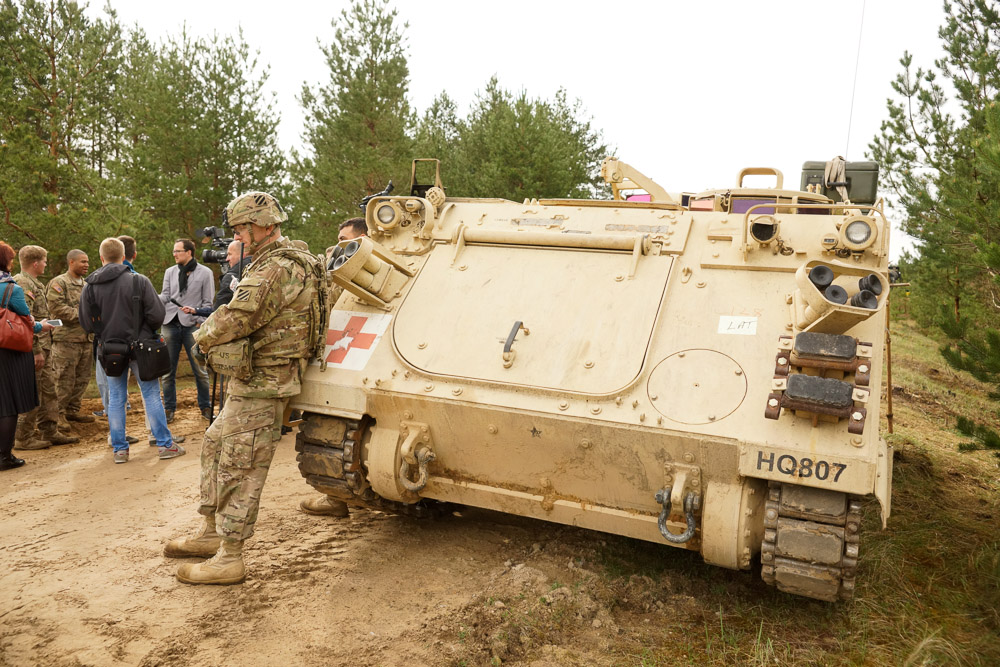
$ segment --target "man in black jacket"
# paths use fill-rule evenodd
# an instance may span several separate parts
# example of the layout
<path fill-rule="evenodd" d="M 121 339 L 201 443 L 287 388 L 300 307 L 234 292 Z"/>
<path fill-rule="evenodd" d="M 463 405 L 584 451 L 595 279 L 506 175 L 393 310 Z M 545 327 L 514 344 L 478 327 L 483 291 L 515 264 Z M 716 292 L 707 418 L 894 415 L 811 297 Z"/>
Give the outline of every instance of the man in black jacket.
<path fill-rule="evenodd" d="M 253 257 L 245 253 L 245 247 L 242 242 L 234 240 L 229 245 L 227 249 L 227 264 L 232 268 L 220 278 L 219 288 L 216 292 L 212 307 L 193 308 L 187 306 L 180 308 L 183 312 L 202 317 L 206 317 L 223 305 L 227 304 L 231 301 L 234 289 L 247 266 L 252 262 Z"/>
<path fill-rule="evenodd" d="M 118 238 L 107 238 L 100 245 L 100 255 L 103 267 L 87 277 L 80 301 L 79 310 L 80 324 L 86 332 L 95 334 L 100 346 L 112 340 L 132 341 L 158 338 L 156 331 L 163 323 L 165 308 L 148 279 L 140 274 L 132 273 L 124 263 L 124 245 Z M 170 459 L 184 454 L 185 450 L 174 442 L 166 421 L 158 380 L 142 381 L 133 367 L 143 398 L 147 418 L 153 435 L 156 439 L 160 459 Z M 125 406 L 127 394 L 127 375 L 123 374 L 117 377 L 108 376 L 109 394 L 107 413 L 115 463 L 126 463 L 129 458 L 129 446 L 125 437 Z M 133 295 L 137 282 L 141 299 L 139 324 L 134 321 Z"/>
<path fill-rule="evenodd" d="M 252 257 L 246 254 L 244 244 L 234 239 L 227 248 L 227 262 L 231 268 L 220 280 L 220 287 L 216 294 L 214 302 L 214 310 L 230 302 L 233 295 L 234 288 L 243 274 L 244 268 L 252 262 Z"/>

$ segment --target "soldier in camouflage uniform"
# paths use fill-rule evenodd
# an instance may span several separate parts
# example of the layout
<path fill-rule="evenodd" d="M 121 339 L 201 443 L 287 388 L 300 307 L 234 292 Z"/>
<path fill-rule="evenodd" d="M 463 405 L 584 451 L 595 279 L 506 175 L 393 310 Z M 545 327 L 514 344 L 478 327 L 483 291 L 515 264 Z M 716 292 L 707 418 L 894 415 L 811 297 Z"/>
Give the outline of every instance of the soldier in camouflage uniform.
<path fill-rule="evenodd" d="M 85 278 L 89 269 L 89 258 L 82 250 L 74 249 L 67 254 L 68 271 L 50 280 L 45 293 L 50 317 L 62 320 L 64 326 L 55 328 L 52 334 L 52 350 L 50 358 L 56 385 L 61 421 L 94 422 L 95 418 L 91 415 L 81 413 L 81 399 L 93 373 L 92 366 L 93 351 L 90 337 L 79 324 L 79 304 Z"/>
<path fill-rule="evenodd" d="M 15 437 L 15 449 L 32 450 L 48 448 L 52 444 L 68 444 L 78 441 L 78 437 L 59 433 L 57 429 L 58 421 L 58 407 L 52 365 L 48 360 L 51 352 L 52 338 L 50 330 L 34 334 L 33 351 L 40 405 L 30 412 L 23 414 L 19 420 Z M 40 246 L 28 245 L 22 247 L 19 252 L 20 272 L 14 276 L 14 280 L 22 289 L 32 315 L 37 322 L 50 319 L 45 293 L 45 286 L 38 277 L 44 273 L 47 263 L 47 251 Z"/>
<path fill-rule="evenodd" d="M 196 536 L 172 540 L 164 550 L 169 557 L 213 556 L 205 563 L 180 565 L 176 576 L 182 582 L 196 584 L 233 584 L 245 580 L 242 543 L 253 534 L 262 490 L 280 435 L 283 416 L 289 399 L 300 392 L 300 378 L 315 343 L 320 284 L 315 273 L 323 274 L 322 261 L 307 252 L 305 244 L 282 238 L 280 224 L 288 218 L 276 200 L 266 193 L 252 192 L 235 199 L 228 205 L 223 219 L 254 258 L 236 288 L 231 302 L 215 311 L 195 334 L 195 340 L 216 372 L 229 377 L 227 399 L 219 416 L 206 432 L 202 451 L 201 498 L 199 511 L 207 520 Z"/>

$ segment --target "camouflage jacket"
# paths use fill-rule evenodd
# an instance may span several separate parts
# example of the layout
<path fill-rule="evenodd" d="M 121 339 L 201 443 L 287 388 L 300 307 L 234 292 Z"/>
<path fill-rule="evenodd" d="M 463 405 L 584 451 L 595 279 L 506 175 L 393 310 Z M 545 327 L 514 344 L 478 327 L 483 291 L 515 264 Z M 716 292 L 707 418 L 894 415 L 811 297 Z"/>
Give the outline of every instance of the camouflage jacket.
<path fill-rule="evenodd" d="M 45 292 L 45 285 L 40 280 L 22 272 L 14 275 L 14 280 L 22 289 L 32 315 L 36 321 L 41 321 L 49 318 L 49 312 Z M 51 346 L 51 332 L 42 332 L 34 334 L 32 354 L 38 354 L 44 351 L 46 355 Z"/>
<path fill-rule="evenodd" d="M 227 391 L 233 395 L 260 398 L 274 398 L 296 396 L 300 391 L 300 376 L 310 352 L 309 343 L 312 323 L 309 314 L 314 300 L 318 299 L 317 286 L 303 263 L 308 260 L 295 256 L 308 254 L 293 249 L 302 247 L 284 236 L 258 250 L 235 290 L 232 300 L 215 311 L 194 334 L 194 340 L 207 354 L 212 347 L 245 338 L 250 339 L 252 374 L 246 381 L 231 377 Z"/>
<path fill-rule="evenodd" d="M 62 320 L 63 326 L 53 330 L 52 335 L 53 342 L 86 342 L 90 340 L 89 335 L 84 331 L 79 322 L 79 305 L 84 282 L 84 278 L 75 278 L 67 272 L 52 279 L 48 284 L 45 294 L 50 318 Z"/>

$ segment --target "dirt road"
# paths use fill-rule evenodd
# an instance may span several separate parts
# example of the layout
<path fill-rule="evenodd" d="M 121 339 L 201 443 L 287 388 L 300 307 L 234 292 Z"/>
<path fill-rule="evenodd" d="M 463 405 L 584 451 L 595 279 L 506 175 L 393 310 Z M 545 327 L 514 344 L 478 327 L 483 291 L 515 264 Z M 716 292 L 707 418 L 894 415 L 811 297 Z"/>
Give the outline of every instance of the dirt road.
<path fill-rule="evenodd" d="M 296 507 L 313 493 L 296 470 L 293 435 L 284 437 L 271 468 L 256 533 L 246 549 L 249 577 L 243 586 L 193 587 L 175 581 L 176 562 L 161 555 L 165 541 L 200 525 L 195 510 L 203 419 L 197 418 L 190 389 L 182 397 L 174 432 L 187 435 L 187 456 L 162 462 L 144 440 L 133 447 L 129 464 L 113 465 L 104 421 L 82 427 L 87 437 L 79 444 L 22 454 L 28 465 L 0 476 L 0 665 L 209 665 L 232 664 L 332 665 L 455 664 L 608 664 L 611 644 L 620 631 L 606 605 L 587 594 L 587 582 L 598 579 L 581 555 L 605 545 L 604 536 L 476 510 L 463 510 L 431 521 L 358 510 L 345 520 L 304 515 Z M 129 414 L 129 433 L 143 435 L 141 415 Z M 573 629 L 572 647 L 560 645 L 567 630 Z M 656 602 L 648 598 L 645 611 L 656 612 Z M 88 400 L 86 410 L 100 406 Z"/>
<path fill-rule="evenodd" d="M 519 665 L 537 667 L 580 665 L 997 664 L 997 465 L 993 456 L 954 455 L 960 436 L 942 428 L 950 402 L 933 400 L 923 378 L 937 374 L 953 383 L 936 389 L 943 398 L 964 390 L 969 380 L 918 366 L 907 376 L 905 362 L 897 390 L 893 516 L 883 532 L 875 502 L 866 505 L 856 600 L 833 605 L 783 594 L 762 584 L 759 569 L 737 573 L 704 564 L 699 555 L 661 545 L 471 509 L 427 521 L 359 510 L 345 520 L 302 515 L 297 504 L 313 493 L 297 472 L 292 435 L 281 442 L 264 494 L 256 535 L 247 543 L 248 581 L 233 587 L 190 587 L 173 578 L 178 563 L 162 556 L 164 542 L 199 526 L 196 504 L 201 437 L 206 423 L 197 414 L 193 387 L 182 391 L 175 432 L 187 435 L 188 455 L 161 463 L 147 444 L 134 445 L 131 463 L 114 466 L 106 439 L 106 421 L 83 426 L 83 443 L 23 454 L 29 465 L 0 474 L 0 665 L 307 665 Z M 141 415 L 129 414 L 129 433 L 142 436 Z"/>

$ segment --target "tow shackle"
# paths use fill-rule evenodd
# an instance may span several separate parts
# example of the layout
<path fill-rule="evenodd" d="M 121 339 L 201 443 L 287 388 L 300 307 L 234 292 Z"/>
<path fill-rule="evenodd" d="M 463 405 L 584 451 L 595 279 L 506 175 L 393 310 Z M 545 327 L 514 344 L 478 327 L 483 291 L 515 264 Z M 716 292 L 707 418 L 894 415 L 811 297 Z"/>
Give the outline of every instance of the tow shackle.
<path fill-rule="evenodd" d="M 694 536 L 696 525 L 694 514 L 700 503 L 697 495 L 693 491 L 687 494 L 684 501 L 684 512 L 687 526 L 685 531 L 680 534 L 671 533 L 666 526 L 671 510 L 671 488 L 668 487 L 657 492 L 654 497 L 657 503 L 663 507 L 658 519 L 658 526 L 662 535 L 669 543 L 682 544 L 687 542 Z"/>
<path fill-rule="evenodd" d="M 415 457 L 418 468 L 418 478 L 413 481 L 409 480 L 411 468 L 410 464 L 405 457 L 401 460 L 399 472 L 399 479 L 404 488 L 413 493 L 418 493 L 424 489 L 428 480 L 428 464 L 437 459 L 434 453 L 429 447 L 420 447 L 416 453 Z"/>

